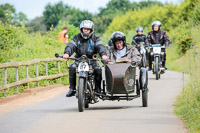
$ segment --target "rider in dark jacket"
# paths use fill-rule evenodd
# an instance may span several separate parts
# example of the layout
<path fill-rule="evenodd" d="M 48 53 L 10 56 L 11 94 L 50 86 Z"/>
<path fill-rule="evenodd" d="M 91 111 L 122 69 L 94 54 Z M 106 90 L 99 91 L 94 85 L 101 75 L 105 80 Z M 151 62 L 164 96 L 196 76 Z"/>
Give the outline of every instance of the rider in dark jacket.
<path fill-rule="evenodd" d="M 107 58 L 106 54 L 107 56 L 106 50 L 104 46 L 99 37 L 94 34 L 94 25 L 92 21 L 88 20 L 84 20 L 80 25 L 80 33 L 74 36 L 74 37 L 66 47 L 65 49 L 63 58 L 66 59 L 70 56 L 75 52 L 76 53 L 75 57 L 78 58 L 82 56 L 82 55 L 86 55 L 88 58 L 92 59 L 93 55 L 98 53 L 102 58 L 104 60 L 108 59 Z M 77 63 L 76 61 L 70 65 L 69 68 L 69 77 L 70 89 L 66 95 L 67 97 L 71 97 L 72 96 L 76 93 L 75 88 L 76 90 L 76 69 L 78 65 L 78 61 Z M 95 60 L 92 64 L 94 70 L 95 80 L 95 87 L 96 91 L 100 92 L 101 90 L 101 81 L 102 77 L 101 72 L 101 68 L 97 62 Z"/>
<path fill-rule="evenodd" d="M 139 26 L 136 28 L 137 35 L 133 36 L 132 46 L 137 45 L 134 43 L 140 44 L 140 42 L 145 42 L 146 38 L 146 35 L 142 34 L 143 32 L 143 27 Z M 137 48 L 137 47 L 136 46 L 136 48 Z"/>
<path fill-rule="evenodd" d="M 170 40 L 165 31 L 161 30 L 161 22 L 159 21 L 154 21 L 152 24 L 152 30 L 154 31 L 150 31 L 147 36 L 146 43 L 146 44 L 150 46 L 152 44 L 161 44 L 163 46 L 164 44 L 167 49 L 169 46 Z M 164 61 L 162 62 L 162 66 L 166 68 L 164 69 L 167 69 L 165 64 L 166 62 L 166 51 L 161 51 L 164 52 Z M 152 62 L 150 54 L 149 56 L 149 70 L 153 69 L 152 68 Z M 152 52 L 151 50 L 150 53 Z"/>

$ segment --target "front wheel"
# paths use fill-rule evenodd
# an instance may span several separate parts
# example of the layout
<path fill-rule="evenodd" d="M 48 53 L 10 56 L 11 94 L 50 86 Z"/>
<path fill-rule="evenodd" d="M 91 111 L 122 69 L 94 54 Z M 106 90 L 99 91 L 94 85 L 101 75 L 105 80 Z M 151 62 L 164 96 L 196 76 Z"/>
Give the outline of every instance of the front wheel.
<path fill-rule="evenodd" d="M 78 108 L 79 112 L 83 112 L 84 111 L 85 103 L 85 92 L 86 82 L 84 78 L 79 78 L 78 87 Z"/>
<path fill-rule="evenodd" d="M 142 59 L 142 65 L 145 69 L 146 67 L 146 56 L 147 55 L 143 54 Z"/>
<path fill-rule="evenodd" d="M 159 78 L 159 69 L 158 71 L 159 67 L 158 69 L 159 64 L 158 66 L 159 62 L 158 57 L 156 57 L 155 60 L 155 67 L 154 65 L 155 68 L 156 80 L 160 79 Z"/>
<path fill-rule="evenodd" d="M 142 105 L 143 107 L 147 107 L 148 105 L 148 89 L 144 89 L 146 90 L 142 90 Z"/>

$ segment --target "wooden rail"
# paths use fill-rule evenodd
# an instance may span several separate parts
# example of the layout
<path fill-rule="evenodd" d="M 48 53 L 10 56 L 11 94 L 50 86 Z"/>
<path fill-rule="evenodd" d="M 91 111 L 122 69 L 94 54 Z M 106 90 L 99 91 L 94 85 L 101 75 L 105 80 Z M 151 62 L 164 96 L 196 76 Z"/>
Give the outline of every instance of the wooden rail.
<path fill-rule="evenodd" d="M 2 86 L 0 86 L 0 91 L 4 90 L 4 96 L 6 96 L 6 90 L 9 88 L 17 86 L 16 87 L 16 91 L 18 91 L 18 86 L 23 84 L 27 84 L 27 88 L 29 88 L 29 83 L 32 82 L 37 82 L 37 86 L 39 86 L 39 81 L 44 80 L 53 79 L 61 77 L 66 76 L 69 74 L 67 73 L 61 73 L 60 68 L 60 62 L 65 61 L 64 59 L 58 58 L 45 58 L 43 59 L 38 59 L 27 61 L 18 62 L 14 62 L 4 63 L 0 64 L 0 69 L 4 69 L 4 85 Z M 7 68 L 15 68 L 15 75 L 16 81 L 12 83 L 8 84 L 7 83 Z M 57 66 L 58 72 L 60 74 L 48 75 L 48 62 L 56 62 L 57 64 Z M 19 77 L 18 68 L 22 66 L 26 66 L 26 79 L 20 80 L 19 81 Z M 36 64 L 36 77 L 34 78 L 29 78 L 29 66 Z M 45 76 L 39 76 L 39 63 L 41 62 L 45 62 Z"/>

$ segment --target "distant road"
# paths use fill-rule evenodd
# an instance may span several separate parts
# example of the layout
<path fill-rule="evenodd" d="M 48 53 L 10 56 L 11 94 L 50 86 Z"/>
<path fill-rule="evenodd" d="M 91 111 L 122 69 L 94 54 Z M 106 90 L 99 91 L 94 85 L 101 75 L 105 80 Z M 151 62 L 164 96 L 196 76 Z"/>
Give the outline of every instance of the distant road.
<path fill-rule="evenodd" d="M 29 97 L 6 105 L 0 105 L 0 133 L 187 133 L 181 122 L 173 113 L 173 104 L 176 98 L 179 94 L 181 90 L 182 78 L 182 74 L 176 72 L 168 71 L 163 75 L 162 75 L 160 80 L 155 80 L 155 75 L 152 75 L 149 71 L 149 106 L 145 108 L 142 105 L 142 99 L 140 98 L 130 101 L 100 101 L 99 103 L 92 105 L 82 113 L 78 112 L 77 105 L 77 99 L 74 97 L 70 98 L 66 98 L 65 95 L 67 89 L 64 87 L 58 88 Z"/>

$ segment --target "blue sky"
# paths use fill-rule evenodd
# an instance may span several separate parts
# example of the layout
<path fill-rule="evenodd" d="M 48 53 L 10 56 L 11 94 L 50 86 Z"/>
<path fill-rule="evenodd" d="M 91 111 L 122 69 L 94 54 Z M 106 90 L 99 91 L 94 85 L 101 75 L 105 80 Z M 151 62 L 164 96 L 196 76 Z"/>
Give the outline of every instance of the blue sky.
<path fill-rule="evenodd" d="M 60 1 L 60 0 L 0 0 L 0 4 L 3 4 L 8 3 L 12 5 L 14 5 L 15 9 L 16 9 L 17 13 L 21 11 L 27 15 L 28 19 L 32 19 L 38 16 L 42 16 L 42 14 L 47 3 L 56 3 Z M 65 4 L 67 4 L 76 8 L 78 8 L 82 10 L 87 10 L 92 13 L 98 13 L 98 8 L 101 7 L 105 7 L 109 0 L 62 0 Z M 167 2 L 172 2 L 172 1 L 176 3 L 182 0 L 158 0 L 156 1 Z M 133 1 L 138 1 L 136 2 L 143 1 L 145 0 L 130 0 L 131 2 Z"/>

